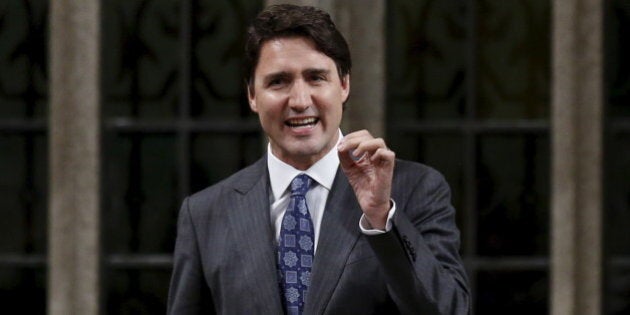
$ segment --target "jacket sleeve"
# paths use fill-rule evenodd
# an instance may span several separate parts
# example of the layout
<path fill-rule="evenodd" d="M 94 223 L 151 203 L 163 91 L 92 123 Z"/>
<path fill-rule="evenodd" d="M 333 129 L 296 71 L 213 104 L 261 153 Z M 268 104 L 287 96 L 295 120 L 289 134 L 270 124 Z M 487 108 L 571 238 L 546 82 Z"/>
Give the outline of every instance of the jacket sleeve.
<path fill-rule="evenodd" d="M 187 197 L 183 203 L 179 215 L 177 233 L 174 255 L 173 271 L 170 284 L 168 298 L 167 314 L 214 314 L 210 291 L 204 280 L 200 254 L 194 225 L 191 216 L 191 212 L 189 206 L 189 200 Z"/>
<path fill-rule="evenodd" d="M 401 312 L 405 314 L 465 315 L 470 313 L 470 298 L 465 271 L 459 255 L 459 232 L 455 224 L 455 210 L 450 202 L 450 190 L 442 175 L 429 167 L 423 176 L 409 176 L 398 186 L 409 187 L 412 177 L 417 181 L 410 194 L 397 194 L 393 192 L 393 197 L 397 204 L 397 209 L 393 219 L 393 229 L 387 233 L 367 237 L 369 243 L 377 256 L 385 275 L 389 293 Z"/>

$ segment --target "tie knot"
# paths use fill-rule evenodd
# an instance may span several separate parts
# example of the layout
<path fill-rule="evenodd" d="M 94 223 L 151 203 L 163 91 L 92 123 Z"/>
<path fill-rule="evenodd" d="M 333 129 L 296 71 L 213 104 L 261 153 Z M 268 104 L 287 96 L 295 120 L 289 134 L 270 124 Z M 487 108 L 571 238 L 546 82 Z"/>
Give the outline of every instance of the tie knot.
<path fill-rule="evenodd" d="M 291 183 L 291 195 L 298 195 L 305 196 L 305 195 L 309 188 L 312 180 L 308 175 L 304 174 L 300 174 L 293 179 Z"/>

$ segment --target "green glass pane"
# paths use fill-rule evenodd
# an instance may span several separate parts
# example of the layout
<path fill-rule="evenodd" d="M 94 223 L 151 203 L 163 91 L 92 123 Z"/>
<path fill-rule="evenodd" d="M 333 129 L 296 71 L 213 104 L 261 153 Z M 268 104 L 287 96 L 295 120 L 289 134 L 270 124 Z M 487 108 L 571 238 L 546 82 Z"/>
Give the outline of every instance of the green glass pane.
<path fill-rule="evenodd" d="M 106 314 L 134 315 L 137 314 L 165 314 L 169 282 L 170 280 L 170 270 L 111 270 L 106 273 L 106 277 L 103 280 L 106 284 L 107 289 L 105 301 Z"/>
<path fill-rule="evenodd" d="M 630 42 L 627 37 L 630 32 L 630 7 L 627 0 L 612 0 L 607 2 L 607 8 L 605 22 L 605 54 L 606 98 L 609 108 L 607 115 L 614 118 L 630 117 L 630 61 L 628 57 L 630 54 Z"/>
<path fill-rule="evenodd" d="M 386 30 L 387 102 L 388 121 L 395 122 L 432 118 L 456 118 L 464 115 L 466 90 L 465 86 L 467 10 L 463 1 L 392 0 L 387 2 Z"/>
<path fill-rule="evenodd" d="M 169 253 L 173 251 L 176 217 L 180 202 L 177 197 L 176 138 L 168 135 L 112 134 L 106 143 L 104 152 L 106 153 L 104 178 L 105 182 L 105 208 L 103 212 L 105 244 L 106 253 L 154 253 L 158 252 Z"/>
<path fill-rule="evenodd" d="M 607 156 L 605 183 L 605 192 L 604 196 L 605 200 L 605 236 L 607 241 L 607 248 L 610 255 L 630 255 L 630 234 L 628 230 L 630 218 L 630 134 L 626 133 L 621 133 L 617 135 L 610 137 L 607 143 Z"/>
<path fill-rule="evenodd" d="M 478 141 L 477 182 L 478 253 L 482 255 L 498 256 L 507 255 L 544 255 L 548 254 L 549 230 L 549 144 L 547 136 L 525 135 L 523 136 L 485 136 Z"/>
<path fill-rule="evenodd" d="M 102 2 L 102 60 L 103 114 L 108 117 L 120 117 L 130 116 L 139 118 L 156 119 L 172 118 L 178 113 L 179 87 L 179 66 L 181 65 L 182 43 L 179 37 L 180 21 L 180 2 L 167 0 L 137 1 L 114 0 Z"/>
<path fill-rule="evenodd" d="M 503 315 L 507 314 L 514 315 L 548 314 L 549 310 L 549 289 L 548 291 L 549 283 L 547 273 L 542 271 L 480 271 L 477 276 L 477 289 L 476 314 L 493 315 Z"/>
<path fill-rule="evenodd" d="M 232 135 L 194 134 L 192 145 L 191 178 L 191 183 L 192 191 L 198 191 L 227 177 L 262 157 L 266 148 L 259 133 L 251 133 L 253 134 Z"/>
<path fill-rule="evenodd" d="M 196 2 L 193 12 L 193 21 L 194 35 L 192 39 L 193 62 L 191 71 L 191 115 L 205 119 L 230 118 L 244 117 L 250 115 L 250 110 L 247 102 L 242 69 L 242 65 L 246 28 L 262 7 L 262 1 L 232 0 L 221 0 L 217 1 L 202 1 Z"/>
<path fill-rule="evenodd" d="M 627 264 L 624 266 L 617 266 L 611 265 L 614 267 L 607 269 L 606 276 L 604 298 L 605 310 L 604 314 L 609 315 L 621 315 L 630 314 L 630 268 Z"/>
<path fill-rule="evenodd" d="M 550 91 L 550 61 L 551 48 L 550 0 L 524 1 L 500 1 L 484 0 L 477 3 L 477 23 L 478 43 L 475 86 L 477 97 L 477 116 L 481 118 L 510 119 L 529 119 L 549 117 Z"/>
<path fill-rule="evenodd" d="M 14 0 L 1 2 L 0 7 L 0 118 L 45 117 L 47 112 L 48 72 L 48 1 L 42 0 L 21 1 Z"/>
<path fill-rule="evenodd" d="M 23 268 L 2 266 L 0 269 L 0 302 L 3 308 L 3 313 L 10 314 L 10 313 L 29 314 L 46 314 L 46 273 L 44 268 Z"/>
<path fill-rule="evenodd" d="M 0 175 L 0 211 L 2 218 L 0 222 L 0 253 L 25 254 L 42 254 L 46 252 L 47 244 L 47 199 L 47 142 L 44 135 L 34 135 L 30 134 L 18 135 L 0 135 Z"/>

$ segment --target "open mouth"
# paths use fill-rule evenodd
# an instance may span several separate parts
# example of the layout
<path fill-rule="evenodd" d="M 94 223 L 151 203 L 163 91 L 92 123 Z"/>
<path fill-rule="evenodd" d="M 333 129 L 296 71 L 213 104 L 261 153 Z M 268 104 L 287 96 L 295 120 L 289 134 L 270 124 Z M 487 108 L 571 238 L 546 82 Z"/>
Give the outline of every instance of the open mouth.
<path fill-rule="evenodd" d="M 290 127 L 293 128 L 297 128 L 314 126 L 319 120 L 318 118 L 312 117 L 308 117 L 310 118 L 290 119 L 285 121 L 285 125 Z"/>

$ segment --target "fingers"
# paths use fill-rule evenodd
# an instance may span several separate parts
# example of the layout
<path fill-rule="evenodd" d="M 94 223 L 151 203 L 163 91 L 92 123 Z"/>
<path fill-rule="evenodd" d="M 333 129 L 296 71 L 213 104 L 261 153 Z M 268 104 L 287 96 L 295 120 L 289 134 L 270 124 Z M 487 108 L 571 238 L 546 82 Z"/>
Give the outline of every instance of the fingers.
<path fill-rule="evenodd" d="M 395 153 L 387 148 L 385 141 L 381 138 L 375 138 L 366 130 L 356 131 L 345 136 L 338 147 L 340 159 L 343 165 L 349 165 L 354 162 L 357 162 L 364 159 L 369 159 L 372 163 L 381 162 L 393 162 L 395 158 Z"/>
<path fill-rule="evenodd" d="M 351 154 L 351 151 L 347 150 L 344 146 L 342 141 L 338 147 L 338 153 L 339 159 L 341 166 L 345 169 L 353 165 L 354 163 L 359 161 L 362 157 L 360 156 L 355 156 Z"/>
<path fill-rule="evenodd" d="M 386 148 L 380 148 L 376 150 L 376 151 L 370 158 L 371 162 L 377 164 L 375 163 L 382 164 L 393 163 L 395 159 L 395 153 L 392 151 Z"/>

